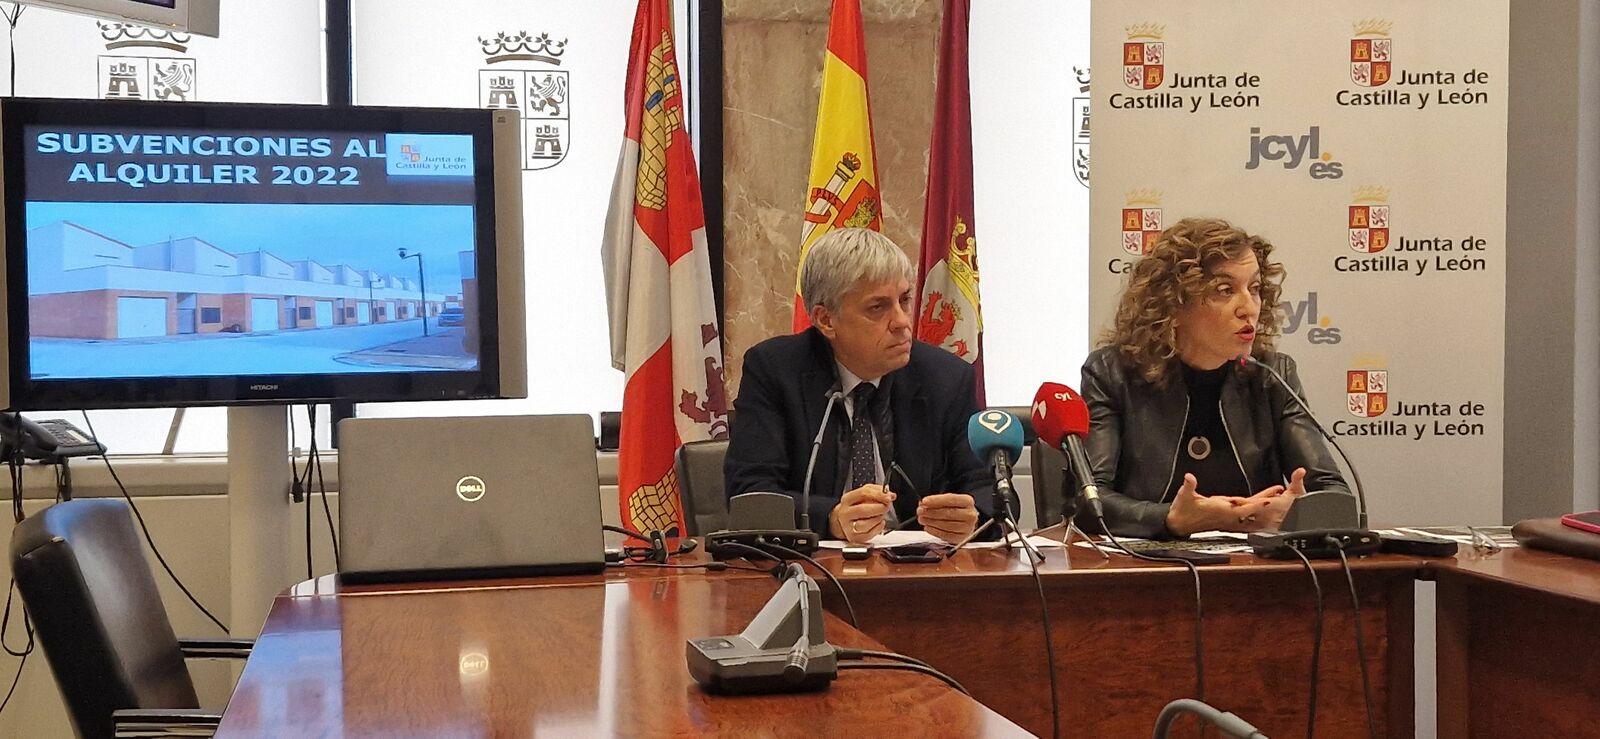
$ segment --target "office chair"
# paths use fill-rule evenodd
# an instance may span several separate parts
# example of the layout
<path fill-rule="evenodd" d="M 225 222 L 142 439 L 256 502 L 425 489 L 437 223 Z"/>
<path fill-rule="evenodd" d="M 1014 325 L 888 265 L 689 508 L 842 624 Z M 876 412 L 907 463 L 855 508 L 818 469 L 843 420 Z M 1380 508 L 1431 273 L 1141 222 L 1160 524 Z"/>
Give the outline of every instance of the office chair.
<path fill-rule="evenodd" d="M 728 521 L 727 501 L 725 494 L 723 465 L 729 442 L 724 439 L 692 442 L 682 445 L 675 454 L 675 468 L 681 489 L 687 535 L 700 535 L 725 529 Z"/>
<path fill-rule="evenodd" d="M 189 736 L 214 731 L 221 714 L 201 710 L 184 658 L 244 658 L 253 642 L 234 639 L 179 640 L 174 634 L 125 502 L 111 499 L 82 499 L 61 502 L 16 525 L 11 538 L 11 561 L 15 580 L 68 708 L 78 736 L 93 739 L 181 732 Z"/>
<path fill-rule="evenodd" d="M 1041 443 L 1034 443 L 1031 447 L 1031 463 L 1034 503 L 1038 527 L 1043 528 L 1055 525 L 1063 520 L 1063 511 L 1065 484 L 1068 476 L 1067 472 L 1068 460 L 1060 450 Z"/>

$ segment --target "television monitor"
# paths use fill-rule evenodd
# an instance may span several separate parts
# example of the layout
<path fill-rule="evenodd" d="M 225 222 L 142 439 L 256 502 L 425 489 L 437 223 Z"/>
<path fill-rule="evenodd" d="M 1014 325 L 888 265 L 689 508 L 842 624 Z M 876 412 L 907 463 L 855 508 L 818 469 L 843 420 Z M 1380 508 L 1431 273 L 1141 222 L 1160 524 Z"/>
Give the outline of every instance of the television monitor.
<path fill-rule="evenodd" d="M 220 31 L 219 0 L 22 0 L 22 4 L 39 6 L 115 20 L 165 28 L 217 38 Z"/>
<path fill-rule="evenodd" d="M 344 400 L 357 402 L 526 397 L 519 122 L 509 111 L 15 99 L 0 100 L 0 158 L 4 216 L 4 382 L 0 382 L 0 408 L 19 410 L 146 407 Z"/>

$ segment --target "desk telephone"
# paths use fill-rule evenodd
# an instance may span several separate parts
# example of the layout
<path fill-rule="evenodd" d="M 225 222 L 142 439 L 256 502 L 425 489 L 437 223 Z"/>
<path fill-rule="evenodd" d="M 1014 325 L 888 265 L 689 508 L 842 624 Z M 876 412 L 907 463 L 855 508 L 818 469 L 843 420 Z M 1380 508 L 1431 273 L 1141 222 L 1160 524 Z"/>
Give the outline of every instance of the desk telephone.
<path fill-rule="evenodd" d="M 0 445 L 4 445 L 6 452 L 5 457 L 10 458 L 12 449 L 20 451 L 23 457 L 36 460 L 53 460 L 62 458 L 101 455 L 105 453 L 105 447 L 90 436 L 67 421 L 56 419 L 35 421 L 14 413 L 0 414 Z"/>

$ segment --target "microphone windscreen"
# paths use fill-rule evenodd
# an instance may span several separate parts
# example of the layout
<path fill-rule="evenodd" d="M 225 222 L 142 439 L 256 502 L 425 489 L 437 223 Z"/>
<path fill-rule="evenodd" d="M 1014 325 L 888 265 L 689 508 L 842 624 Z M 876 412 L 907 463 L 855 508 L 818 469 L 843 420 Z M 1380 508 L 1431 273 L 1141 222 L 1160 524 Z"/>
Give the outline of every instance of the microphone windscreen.
<path fill-rule="evenodd" d="M 1062 383 L 1047 382 L 1042 384 L 1035 396 L 1032 411 L 1033 426 L 1040 439 L 1053 448 L 1059 448 L 1066 435 L 1087 436 L 1090 426 L 1089 411 L 1081 395 Z"/>
<path fill-rule="evenodd" d="M 968 426 L 968 437 L 969 445 L 978 459 L 986 463 L 997 448 L 1006 452 L 1008 463 L 1014 464 L 1020 456 L 1024 443 L 1024 438 L 1021 421 L 1007 411 L 992 409 L 978 412 L 970 418 Z"/>

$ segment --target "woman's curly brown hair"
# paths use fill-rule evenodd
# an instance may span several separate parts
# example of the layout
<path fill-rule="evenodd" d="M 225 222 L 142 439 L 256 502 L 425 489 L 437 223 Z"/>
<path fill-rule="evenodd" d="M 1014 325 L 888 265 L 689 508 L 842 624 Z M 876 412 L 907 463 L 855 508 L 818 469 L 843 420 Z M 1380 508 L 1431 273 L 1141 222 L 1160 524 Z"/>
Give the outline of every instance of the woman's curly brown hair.
<path fill-rule="evenodd" d="M 1247 249 L 1254 252 L 1260 266 L 1261 310 L 1252 354 L 1261 357 L 1272 351 L 1282 322 L 1277 310 L 1285 269 L 1269 258 L 1274 247 L 1260 236 L 1253 236 L 1219 218 L 1186 218 L 1162 232 L 1150 252 L 1133 265 L 1128 283 L 1121 296 L 1112 328 L 1105 332 L 1100 343 L 1117 347 L 1125 363 L 1146 381 L 1161 387 L 1177 375 L 1179 362 L 1174 318 L 1182 304 L 1204 299 L 1214 287 L 1217 266 L 1242 257 Z"/>

